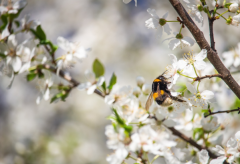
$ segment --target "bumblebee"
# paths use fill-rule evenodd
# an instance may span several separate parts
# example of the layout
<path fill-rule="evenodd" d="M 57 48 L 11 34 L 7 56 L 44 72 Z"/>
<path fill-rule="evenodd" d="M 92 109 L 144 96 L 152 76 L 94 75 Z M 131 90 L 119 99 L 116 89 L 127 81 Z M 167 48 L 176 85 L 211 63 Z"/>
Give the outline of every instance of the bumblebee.
<path fill-rule="evenodd" d="M 178 98 L 174 96 L 172 96 L 170 91 L 167 86 L 167 85 L 171 83 L 172 82 L 168 82 L 166 77 L 163 76 L 166 71 L 161 75 L 159 76 L 153 81 L 152 86 L 152 91 L 149 96 L 146 103 L 145 109 L 148 110 L 151 105 L 153 101 L 153 98 L 157 103 L 159 105 L 164 106 L 168 106 L 172 104 L 173 102 L 173 100 L 181 102 L 185 102 L 185 101 Z"/>

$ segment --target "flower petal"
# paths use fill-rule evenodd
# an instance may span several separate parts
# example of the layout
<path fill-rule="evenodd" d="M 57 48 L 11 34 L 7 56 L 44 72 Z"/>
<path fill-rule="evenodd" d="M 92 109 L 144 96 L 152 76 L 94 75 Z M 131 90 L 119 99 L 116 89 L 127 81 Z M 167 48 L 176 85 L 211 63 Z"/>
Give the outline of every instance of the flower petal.
<path fill-rule="evenodd" d="M 186 81 L 186 86 L 188 90 L 192 93 L 197 93 L 197 90 L 195 88 L 191 83 L 187 82 Z"/>
<path fill-rule="evenodd" d="M 208 152 L 204 149 L 203 149 L 199 152 L 198 153 L 199 160 L 201 164 L 207 164 L 209 159 L 209 157 Z"/>
<path fill-rule="evenodd" d="M 198 70 L 204 70 L 207 66 L 206 62 L 202 61 L 196 61 L 194 64 L 195 68 Z"/>
<path fill-rule="evenodd" d="M 198 54 L 194 56 L 195 58 L 195 60 L 202 60 L 206 58 L 207 56 L 207 50 L 206 49 L 202 49 L 202 51 Z"/>
<path fill-rule="evenodd" d="M 169 35 L 170 35 L 172 30 L 171 29 L 169 25 L 168 24 L 167 22 L 163 27 L 164 28 L 164 32 L 165 32 Z"/>
<path fill-rule="evenodd" d="M 171 50 L 173 50 L 178 47 L 181 43 L 179 39 L 174 39 L 170 41 L 168 45 Z"/>
<path fill-rule="evenodd" d="M 106 79 L 102 76 L 100 77 L 99 78 L 99 79 L 96 85 L 99 86 L 101 86 L 105 80 Z"/>
<path fill-rule="evenodd" d="M 22 65 L 22 62 L 20 58 L 19 57 L 16 57 L 12 58 L 12 65 L 14 72 L 18 72 L 20 69 Z"/>
<path fill-rule="evenodd" d="M 222 164 L 225 160 L 227 157 L 223 156 L 221 156 L 216 159 L 210 160 L 212 161 L 208 164 Z"/>
<path fill-rule="evenodd" d="M 191 37 L 186 36 L 184 37 L 182 38 L 184 39 L 181 39 L 184 44 L 191 46 L 193 46 L 195 42 Z"/>
<path fill-rule="evenodd" d="M 158 15 L 156 13 L 155 9 L 148 8 L 147 11 L 152 17 L 156 19 L 160 19 Z"/>
<path fill-rule="evenodd" d="M 61 48 L 66 51 L 70 51 L 70 42 L 64 38 L 62 37 L 58 37 L 57 39 L 57 43 L 59 46 Z"/>
<path fill-rule="evenodd" d="M 130 0 L 123 0 L 124 3 L 127 4 L 132 1 Z"/>
<path fill-rule="evenodd" d="M 214 97 L 214 93 L 212 91 L 206 90 L 202 92 L 201 95 L 203 99 L 212 99 Z"/>
<path fill-rule="evenodd" d="M 97 88 L 97 85 L 92 85 L 92 86 L 88 88 L 87 94 L 93 94 L 95 89 Z"/>
<path fill-rule="evenodd" d="M 165 19 L 166 19 L 168 15 L 168 12 L 167 12 L 161 17 Z"/>

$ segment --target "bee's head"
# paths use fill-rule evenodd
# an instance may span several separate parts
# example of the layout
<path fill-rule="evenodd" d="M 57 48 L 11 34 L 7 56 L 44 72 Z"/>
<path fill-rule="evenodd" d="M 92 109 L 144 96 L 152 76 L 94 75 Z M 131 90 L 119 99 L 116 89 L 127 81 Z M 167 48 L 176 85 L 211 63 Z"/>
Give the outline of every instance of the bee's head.
<path fill-rule="evenodd" d="M 167 80 L 167 78 L 163 75 L 165 74 L 167 70 L 163 72 L 162 75 L 158 76 L 157 79 L 161 80 L 165 81 L 163 80 Z"/>
<path fill-rule="evenodd" d="M 162 75 L 161 75 L 156 78 L 163 81 L 167 80 L 167 78 Z"/>

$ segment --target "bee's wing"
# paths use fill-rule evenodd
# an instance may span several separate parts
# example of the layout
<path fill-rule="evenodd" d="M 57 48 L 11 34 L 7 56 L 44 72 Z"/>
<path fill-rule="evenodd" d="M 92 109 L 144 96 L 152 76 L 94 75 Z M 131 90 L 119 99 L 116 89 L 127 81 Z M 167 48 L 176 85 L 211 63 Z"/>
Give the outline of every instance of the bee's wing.
<path fill-rule="evenodd" d="M 163 101 L 163 99 L 160 89 L 160 84 L 158 82 L 157 89 L 158 99 L 161 101 Z"/>
<path fill-rule="evenodd" d="M 147 109 L 147 112 L 152 104 L 153 100 L 153 92 L 151 92 L 147 100 L 145 107 L 146 111 Z"/>

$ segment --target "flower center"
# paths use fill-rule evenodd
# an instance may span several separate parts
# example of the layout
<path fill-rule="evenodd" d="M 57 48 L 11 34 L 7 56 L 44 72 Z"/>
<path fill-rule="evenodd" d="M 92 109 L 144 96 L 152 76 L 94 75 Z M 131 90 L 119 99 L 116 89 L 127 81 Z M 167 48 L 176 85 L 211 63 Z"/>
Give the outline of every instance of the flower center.
<path fill-rule="evenodd" d="M 176 36 L 177 39 L 183 39 L 183 35 L 180 33 L 179 32 Z"/>
<path fill-rule="evenodd" d="M 196 96 L 196 98 L 201 99 L 201 97 L 200 93 L 197 93 Z"/>
<path fill-rule="evenodd" d="M 11 57 L 17 56 L 16 55 L 16 53 L 14 49 L 10 49 L 9 54 L 7 54 Z"/>
<path fill-rule="evenodd" d="M 169 106 L 168 108 L 168 112 L 171 113 L 174 109 L 174 107 L 173 106 Z"/>
<path fill-rule="evenodd" d="M 203 11 L 203 6 L 199 4 L 198 3 L 197 7 L 199 11 Z"/>
<path fill-rule="evenodd" d="M 195 64 L 193 63 L 197 60 L 193 59 L 195 58 L 193 54 L 189 52 L 189 53 L 186 54 L 185 52 L 183 56 L 185 60 L 188 60 L 186 61 L 190 64 Z"/>
<path fill-rule="evenodd" d="M 159 23 L 162 27 L 163 26 L 165 25 L 167 21 L 165 19 L 161 18 L 160 20 L 159 18 Z"/>

